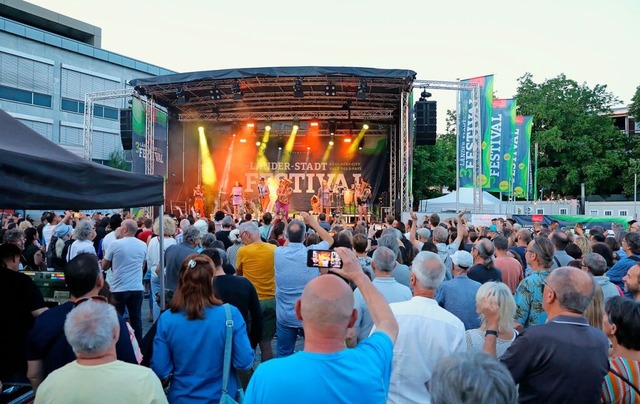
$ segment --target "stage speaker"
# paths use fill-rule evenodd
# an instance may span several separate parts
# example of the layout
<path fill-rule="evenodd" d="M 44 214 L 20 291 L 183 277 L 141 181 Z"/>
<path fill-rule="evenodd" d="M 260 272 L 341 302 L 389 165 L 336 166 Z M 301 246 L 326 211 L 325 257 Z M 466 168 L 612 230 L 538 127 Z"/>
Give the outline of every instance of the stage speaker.
<path fill-rule="evenodd" d="M 119 114 L 120 126 L 120 132 L 123 150 L 132 150 L 133 148 L 132 118 L 132 109 L 121 109 Z"/>
<path fill-rule="evenodd" d="M 424 101 L 417 101 L 415 104 L 415 124 L 416 145 L 435 145 L 436 140 L 437 120 L 437 101 Z"/>

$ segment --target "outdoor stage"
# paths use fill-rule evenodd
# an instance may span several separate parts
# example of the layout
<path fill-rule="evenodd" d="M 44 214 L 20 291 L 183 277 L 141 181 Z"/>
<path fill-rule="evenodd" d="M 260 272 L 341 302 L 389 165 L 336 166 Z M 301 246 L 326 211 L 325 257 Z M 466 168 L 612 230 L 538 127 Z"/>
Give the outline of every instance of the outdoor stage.
<path fill-rule="evenodd" d="M 279 179 L 286 178 L 291 181 L 293 192 L 289 212 L 312 211 L 311 200 L 325 180 L 334 192 L 331 202 L 332 210 L 355 215 L 352 186 L 361 178 L 371 185 L 370 205 L 379 215 L 381 210 L 397 213 L 409 207 L 411 147 L 409 143 L 410 95 L 416 72 L 404 70 L 338 67 L 289 67 L 213 71 L 178 74 L 136 80 L 132 82 L 139 97 L 147 104 L 155 104 L 166 108 L 168 113 L 168 133 L 152 145 L 154 151 L 161 154 L 166 146 L 167 180 L 166 203 L 170 210 L 173 205 L 191 206 L 194 188 L 198 183 L 203 185 L 206 215 L 225 207 L 232 195 L 232 189 L 236 181 L 242 185 L 246 200 L 256 207 L 258 200 L 257 186 L 260 177 L 264 177 L 270 189 L 271 203 L 275 202 L 275 192 Z M 143 131 L 133 143 L 142 147 L 149 144 Z"/>

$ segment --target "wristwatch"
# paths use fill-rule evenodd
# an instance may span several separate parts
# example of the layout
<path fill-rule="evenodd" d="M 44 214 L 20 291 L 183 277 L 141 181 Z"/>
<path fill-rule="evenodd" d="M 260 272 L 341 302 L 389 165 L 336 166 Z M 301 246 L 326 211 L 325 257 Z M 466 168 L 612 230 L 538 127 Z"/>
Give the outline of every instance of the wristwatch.
<path fill-rule="evenodd" d="M 497 339 L 498 335 L 498 331 L 496 330 L 486 330 L 485 333 L 485 337 L 489 335 L 492 335 L 495 336 Z"/>

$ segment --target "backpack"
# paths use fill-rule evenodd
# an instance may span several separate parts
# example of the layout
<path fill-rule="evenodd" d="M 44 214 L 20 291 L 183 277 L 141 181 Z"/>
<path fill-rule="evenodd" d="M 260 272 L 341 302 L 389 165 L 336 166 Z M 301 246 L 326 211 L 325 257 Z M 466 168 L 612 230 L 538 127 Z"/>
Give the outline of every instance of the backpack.
<path fill-rule="evenodd" d="M 48 246 L 46 251 L 45 256 L 47 267 L 48 268 L 55 268 L 56 264 L 55 262 L 57 258 L 55 252 L 55 246 L 57 242 L 58 238 L 54 235 L 52 235 L 51 240 Z"/>

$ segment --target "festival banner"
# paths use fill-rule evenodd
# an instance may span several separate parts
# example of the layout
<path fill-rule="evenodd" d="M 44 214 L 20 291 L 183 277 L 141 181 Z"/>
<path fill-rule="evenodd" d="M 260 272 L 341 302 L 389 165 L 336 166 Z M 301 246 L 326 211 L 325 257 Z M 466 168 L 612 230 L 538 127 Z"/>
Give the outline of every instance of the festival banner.
<path fill-rule="evenodd" d="M 483 141 L 483 161 L 488 158 L 488 169 L 482 173 L 489 180 L 483 188 L 491 192 L 508 192 L 510 188 L 512 173 L 512 147 L 515 129 L 516 109 L 516 101 L 513 99 L 494 99 L 492 103 L 491 132 L 490 141 L 486 146 Z"/>
<path fill-rule="evenodd" d="M 146 109 L 144 103 L 138 98 L 134 96 L 132 106 L 132 130 L 133 142 L 132 165 L 132 172 L 145 174 L 146 130 Z M 154 171 L 154 175 L 166 176 L 167 139 L 168 133 L 168 117 L 166 113 L 156 108 L 154 116 L 154 151 L 153 156 L 155 160 Z"/>
<path fill-rule="evenodd" d="M 329 137 L 306 134 L 302 128 L 290 145 L 291 135 L 271 133 L 268 142 L 257 142 L 255 134 L 238 132 L 236 137 L 207 133 L 200 147 L 205 149 L 202 153 L 211 157 L 203 159 L 202 180 L 205 197 L 205 211 L 209 213 L 221 210 L 227 212 L 232 210 L 232 189 L 236 181 L 244 190 L 244 212 L 258 211 L 260 203 L 257 186 L 262 176 L 269 189 L 269 203 L 267 210 L 274 213 L 279 182 L 283 179 L 288 179 L 292 190 L 289 206 L 289 213 L 313 211 L 312 200 L 325 180 L 332 191 L 331 200 L 332 211 L 352 214 L 356 212 L 355 185 L 361 177 L 371 186 L 371 196 L 368 201 L 369 205 L 379 205 L 378 195 L 386 188 L 386 179 L 389 175 L 387 157 L 388 145 L 386 136 L 366 135 L 356 144 L 350 137 L 335 136 L 334 145 L 329 145 Z M 197 133 L 196 127 L 189 126 L 187 132 Z M 257 139 L 267 140 L 260 132 Z M 210 170 L 203 163 L 210 160 Z"/>
<path fill-rule="evenodd" d="M 530 157 L 532 122 L 533 116 L 516 116 L 515 125 L 515 134 L 513 142 L 513 182 L 512 187 L 514 196 L 521 198 L 526 198 L 532 191 L 530 184 Z"/>
<path fill-rule="evenodd" d="M 458 171 L 460 187 L 473 187 L 473 149 L 475 140 L 472 125 L 472 119 L 475 114 L 480 124 L 480 135 L 483 140 L 483 146 L 490 137 L 490 124 L 492 113 L 493 85 L 493 75 L 489 75 L 460 81 L 463 83 L 468 82 L 478 83 L 480 87 L 480 111 L 474 111 L 471 91 L 459 91 L 458 120 Z M 488 182 L 489 181 L 482 177 L 482 183 Z M 483 174 L 487 169 L 483 168 Z"/>

